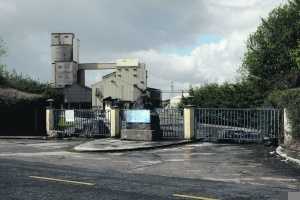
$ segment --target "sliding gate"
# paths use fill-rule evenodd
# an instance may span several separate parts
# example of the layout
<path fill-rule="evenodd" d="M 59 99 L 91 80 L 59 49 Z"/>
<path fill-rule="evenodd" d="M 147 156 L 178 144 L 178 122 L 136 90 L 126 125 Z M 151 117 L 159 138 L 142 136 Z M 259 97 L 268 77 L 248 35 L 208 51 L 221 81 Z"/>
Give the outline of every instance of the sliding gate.
<path fill-rule="evenodd" d="M 259 143 L 265 140 L 273 141 L 278 140 L 281 134 L 282 116 L 281 110 L 277 109 L 232 109 L 210 108 L 195 108 L 195 131 L 197 139 L 201 139 L 213 142 L 218 141 L 231 142 L 246 143 L 250 142 Z"/>
<path fill-rule="evenodd" d="M 168 139 L 166 140 L 175 139 L 184 139 L 184 122 L 183 109 L 167 108 L 169 109 L 157 109 L 155 110 L 157 113 L 159 117 L 160 125 L 161 130 L 163 135 L 163 139 Z"/>
<path fill-rule="evenodd" d="M 110 132 L 111 114 L 109 110 L 83 109 L 68 110 L 62 109 L 53 109 L 54 121 L 54 129 L 60 137 L 76 136 L 91 137 L 110 137 Z"/>

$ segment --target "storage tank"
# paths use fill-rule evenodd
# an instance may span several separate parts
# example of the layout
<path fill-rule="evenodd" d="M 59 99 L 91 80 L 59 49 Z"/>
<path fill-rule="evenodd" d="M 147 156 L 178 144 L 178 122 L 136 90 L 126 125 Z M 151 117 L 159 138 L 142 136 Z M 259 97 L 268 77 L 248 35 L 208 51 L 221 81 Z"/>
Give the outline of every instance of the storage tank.
<path fill-rule="evenodd" d="M 55 70 L 55 83 L 56 87 L 64 87 L 67 85 L 71 85 L 76 82 L 77 78 L 77 71 L 78 67 L 77 63 L 73 62 L 58 62 L 54 64 Z"/>
<path fill-rule="evenodd" d="M 52 46 L 52 63 L 59 62 L 71 62 L 73 59 L 73 47 L 71 46 Z"/>
<path fill-rule="evenodd" d="M 68 45 L 73 46 L 73 44 L 74 34 L 72 33 L 52 33 L 51 36 L 51 45 Z"/>
<path fill-rule="evenodd" d="M 72 62 L 73 60 L 73 46 L 74 34 L 72 33 L 52 33 L 51 36 L 51 43 L 52 63 L 59 62 Z"/>
<path fill-rule="evenodd" d="M 74 44 L 75 38 L 73 33 L 52 33 L 51 36 L 51 52 L 52 58 L 51 58 L 53 70 L 54 73 L 53 76 L 55 87 L 63 88 L 67 85 L 72 85 L 72 84 L 77 82 L 77 80 L 78 63 L 74 61 Z M 77 51 L 75 52 L 76 56 L 76 61 L 78 60 L 78 53 Z M 76 49 L 78 45 L 76 42 Z"/>

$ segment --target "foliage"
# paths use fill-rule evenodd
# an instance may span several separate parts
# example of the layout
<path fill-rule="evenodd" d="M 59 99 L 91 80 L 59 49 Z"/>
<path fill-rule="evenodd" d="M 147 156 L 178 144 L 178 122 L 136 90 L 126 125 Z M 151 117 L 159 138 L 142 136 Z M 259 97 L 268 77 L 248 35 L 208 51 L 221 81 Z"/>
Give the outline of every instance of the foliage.
<path fill-rule="evenodd" d="M 69 123 L 67 123 L 65 118 L 66 117 L 62 116 L 59 118 L 58 125 L 59 129 L 64 129 L 68 128 L 73 127 L 73 125 Z"/>
<path fill-rule="evenodd" d="M 290 119 L 292 131 L 291 134 L 296 137 L 300 138 L 300 88 L 295 88 L 297 89 L 292 89 L 280 91 L 275 91 L 270 94 L 268 98 L 268 101 L 273 104 L 278 105 L 283 108 L 287 109 L 288 118 Z"/>
<path fill-rule="evenodd" d="M 190 89 L 191 98 L 184 98 L 181 103 L 181 104 L 185 105 L 190 104 L 194 105 L 198 107 L 204 107 L 208 108 L 210 107 L 219 108 L 223 108 L 227 107 L 232 108 L 258 107 L 259 105 L 263 104 L 263 96 L 257 92 L 251 84 L 252 83 L 241 81 L 243 82 L 232 84 L 234 83 L 225 83 L 221 85 L 215 84 L 209 84 L 205 86 L 196 88 Z"/>
<path fill-rule="evenodd" d="M 245 54 L 241 71 L 243 71 L 244 79 L 254 82 L 258 90 L 262 93 L 266 93 L 265 95 L 273 90 L 279 90 L 298 87 L 300 86 L 300 17 L 299 13 L 300 9 L 300 0 L 293 0 L 273 10 L 266 19 L 262 19 L 262 22 L 255 33 L 251 34 L 247 42 L 247 50 Z"/>
<path fill-rule="evenodd" d="M 250 35 L 247 44 L 247 50 L 244 56 L 243 63 L 240 72 L 242 76 L 242 81 L 232 84 L 226 83 L 221 85 L 215 84 L 211 84 L 190 90 L 191 99 L 182 99 L 181 105 L 192 104 L 203 107 L 230 107 L 234 108 L 266 106 L 279 106 L 269 99 L 274 95 L 273 91 L 283 90 L 293 88 L 300 87 L 300 14 L 300 0 L 292 0 L 287 3 L 276 8 L 272 11 L 266 19 L 262 19 L 262 21 L 256 32 Z"/>
<path fill-rule="evenodd" d="M 43 96 L 42 99 L 46 99 L 50 98 L 55 99 L 56 102 L 62 102 L 62 95 L 56 90 L 52 88 L 49 84 L 43 83 L 40 82 L 29 77 L 18 73 L 14 70 L 11 73 L 7 70 L 5 65 L 0 63 L 0 87 L 12 88 L 16 89 L 20 91 L 36 94 L 39 94 Z M 4 56 L 6 53 L 6 48 L 4 43 L 2 39 L 0 37 L 0 58 Z M 2 105 L 9 104 L 22 103 L 23 101 L 24 105 L 28 100 L 17 100 L 13 102 L 3 102 L 5 101 L 0 99 L 0 104 Z"/>
<path fill-rule="evenodd" d="M 3 85 L 5 81 L 4 74 L 4 67 L 5 67 L 0 61 L 0 86 L 2 83 Z M 3 40 L 0 38 L 0 58 L 6 54 L 6 48 L 5 48 Z"/>
<path fill-rule="evenodd" d="M 43 96 L 43 99 L 46 99 L 51 98 L 56 100 L 57 101 L 61 102 L 62 100 L 62 95 L 48 84 L 39 82 L 39 81 L 34 80 L 27 76 L 25 76 L 21 74 L 17 74 L 16 71 L 11 72 L 7 71 L 4 67 L 0 68 L 0 72 L 2 76 L 2 82 L 0 82 L 0 86 L 5 87 L 12 88 L 16 89 L 20 91 L 36 94 L 39 94 Z"/>

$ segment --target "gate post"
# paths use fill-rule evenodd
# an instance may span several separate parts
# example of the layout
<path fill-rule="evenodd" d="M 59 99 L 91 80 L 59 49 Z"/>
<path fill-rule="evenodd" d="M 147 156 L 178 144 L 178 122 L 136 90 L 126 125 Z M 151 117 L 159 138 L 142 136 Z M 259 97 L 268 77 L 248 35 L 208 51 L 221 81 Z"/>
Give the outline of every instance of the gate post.
<path fill-rule="evenodd" d="M 46 129 L 47 137 L 55 137 L 56 135 L 55 131 L 54 130 L 54 110 L 52 109 L 46 109 Z"/>
<path fill-rule="evenodd" d="M 184 139 L 187 140 L 194 140 L 195 138 L 194 121 L 194 116 L 195 110 L 194 106 L 190 105 L 189 105 L 184 108 Z"/>
<path fill-rule="evenodd" d="M 284 136 L 283 143 L 286 145 L 290 145 L 290 143 L 292 143 L 293 138 L 291 134 L 292 130 L 291 121 L 289 117 L 288 109 L 284 108 L 283 113 L 284 120 L 283 127 L 283 135 L 284 133 L 283 138 Z"/>
<path fill-rule="evenodd" d="M 111 110 L 111 137 L 120 137 L 120 111 L 118 107 L 113 107 Z"/>

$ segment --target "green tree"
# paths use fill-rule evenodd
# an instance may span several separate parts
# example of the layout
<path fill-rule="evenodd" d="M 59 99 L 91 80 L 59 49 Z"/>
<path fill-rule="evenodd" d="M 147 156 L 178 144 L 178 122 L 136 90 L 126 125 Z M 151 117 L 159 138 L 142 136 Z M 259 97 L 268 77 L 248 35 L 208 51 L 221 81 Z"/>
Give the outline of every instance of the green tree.
<path fill-rule="evenodd" d="M 190 90 L 190 95 L 193 97 L 190 99 L 183 98 L 182 103 L 181 101 L 181 106 L 188 104 L 192 104 L 198 107 L 215 108 L 234 108 L 257 107 L 263 104 L 264 102 L 260 95 L 252 84 L 251 82 L 244 81 L 237 83 L 225 83 L 220 85 L 216 84 L 210 84 Z"/>
<path fill-rule="evenodd" d="M 281 90 L 283 89 L 299 87 L 300 85 L 300 7 L 300 0 L 291 0 L 286 4 L 274 9 L 265 20 L 263 18 L 261 24 L 255 33 L 251 34 L 247 42 L 247 50 L 244 57 L 242 68 L 243 75 L 245 80 L 253 82 L 254 85 L 265 98 L 272 90 L 277 89 Z"/>
<path fill-rule="evenodd" d="M 0 85 L 4 84 L 5 80 L 5 65 L 1 63 L 1 58 L 6 54 L 6 50 L 4 42 L 0 37 Z"/>
<path fill-rule="evenodd" d="M 11 72 L 7 70 L 5 65 L 1 63 L 1 59 L 7 52 L 6 46 L 3 40 L 0 37 L 0 86 L 4 87 L 13 88 L 22 91 L 30 93 L 39 94 L 41 94 L 44 99 L 53 98 L 57 103 L 62 102 L 63 102 L 63 98 L 61 93 L 57 90 L 51 87 L 49 84 L 40 82 L 20 73 L 18 73 L 14 70 L 11 71 Z M 0 100 L 0 106 L 1 104 L 1 98 Z"/>

